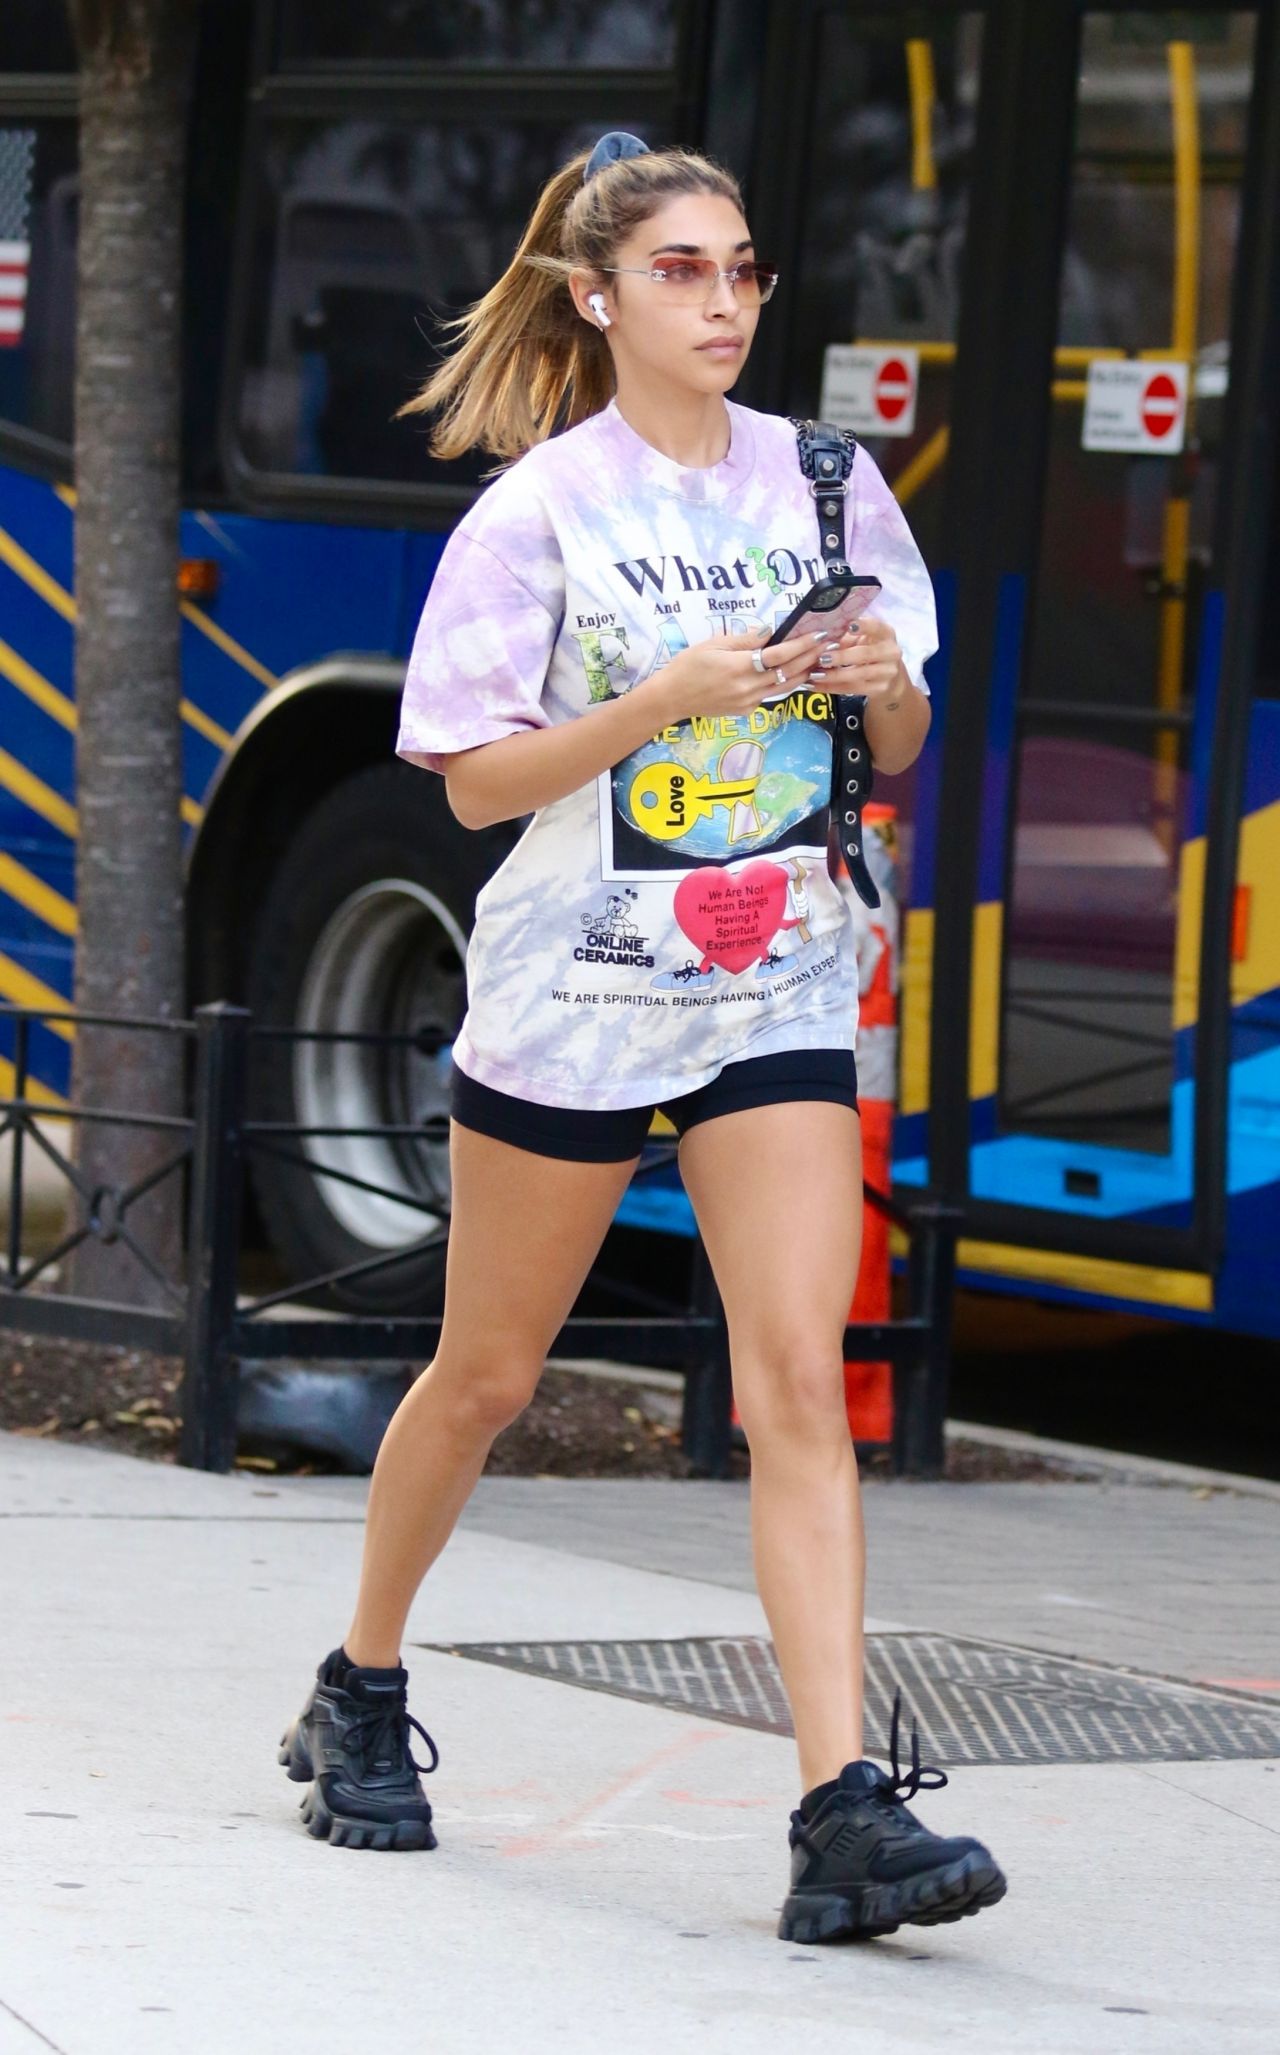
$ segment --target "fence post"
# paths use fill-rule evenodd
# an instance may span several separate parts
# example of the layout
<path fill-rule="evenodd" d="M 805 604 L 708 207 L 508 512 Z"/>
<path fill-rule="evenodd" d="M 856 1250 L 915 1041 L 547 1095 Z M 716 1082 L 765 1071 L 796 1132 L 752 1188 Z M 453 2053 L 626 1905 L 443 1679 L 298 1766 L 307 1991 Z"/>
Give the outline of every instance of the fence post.
<path fill-rule="evenodd" d="M 29 1059 L 29 1017 L 19 1014 L 14 1022 L 14 1045 L 12 1098 L 20 1103 L 17 1112 L 12 1116 L 11 1139 L 10 1192 L 8 1234 L 8 1284 L 13 1285 L 20 1270 L 24 1212 L 23 1157 L 27 1112 L 26 1106 Z"/>
<path fill-rule="evenodd" d="M 187 1300 L 179 1462 L 190 1467 L 226 1472 L 234 1465 L 239 1370 L 233 1351 L 239 1247 L 249 1011 L 222 1001 L 196 1009 L 197 1037 L 187 1251 Z"/>
<path fill-rule="evenodd" d="M 712 1333 L 701 1330 L 686 1359 L 682 1415 L 682 1448 L 693 1476 L 726 1479 L 730 1470 L 732 1384 L 726 1322 L 718 1289 L 700 1234 L 695 1236 L 692 1257 L 691 1312 L 697 1315 L 715 1314 L 718 1324 Z"/>
<path fill-rule="evenodd" d="M 910 1208 L 912 1228 L 908 1259 L 908 1314 L 925 1324 L 908 1361 L 895 1367 L 892 1474 L 926 1478 L 941 1478 L 945 1464 L 945 1424 L 949 1383 L 957 1233 L 963 1216 L 958 1208 L 935 1201 L 926 1201 Z"/>

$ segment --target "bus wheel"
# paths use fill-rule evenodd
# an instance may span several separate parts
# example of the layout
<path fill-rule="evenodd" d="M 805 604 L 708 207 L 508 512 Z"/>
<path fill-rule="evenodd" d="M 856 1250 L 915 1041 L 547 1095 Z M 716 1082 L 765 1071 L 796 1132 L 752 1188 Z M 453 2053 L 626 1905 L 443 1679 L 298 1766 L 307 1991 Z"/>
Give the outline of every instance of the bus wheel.
<path fill-rule="evenodd" d="M 435 1055 L 414 1046 L 255 1038 L 251 1061 L 252 1117 L 316 1128 L 408 1128 L 409 1134 L 290 1137 L 249 1146 L 250 1172 L 264 1227 L 290 1278 L 301 1283 L 378 1257 L 388 1261 L 306 1296 L 353 1309 L 420 1312 L 440 1303 L 449 1199 L 448 1096 L 451 1044 L 465 1008 L 465 952 L 478 890 L 495 861 L 492 840 L 463 830 L 448 808 L 443 782 L 405 764 L 378 764 L 331 790 L 307 818 L 277 870 L 255 929 L 246 996 L 256 1024 L 320 1031 L 437 1031 L 444 1041 Z"/>

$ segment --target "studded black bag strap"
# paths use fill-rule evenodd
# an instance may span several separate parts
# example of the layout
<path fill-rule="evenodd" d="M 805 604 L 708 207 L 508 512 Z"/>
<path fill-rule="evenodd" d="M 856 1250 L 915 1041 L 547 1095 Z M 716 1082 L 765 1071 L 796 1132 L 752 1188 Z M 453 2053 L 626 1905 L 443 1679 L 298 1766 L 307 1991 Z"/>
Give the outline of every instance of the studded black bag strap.
<path fill-rule="evenodd" d="M 854 888 L 867 907 L 878 908 L 882 899 L 865 861 L 861 812 L 872 789 L 873 771 L 864 725 L 865 698 L 860 695 L 831 695 L 835 712 L 832 772 L 831 809 L 841 853 Z M 796 430 L 799 461 L 816 504 L 821 551 L 828 573 L 849 571 L 845 555 L 845 500 L 857 442 L 852 433 L 825 422 L 788 416 Z"/>

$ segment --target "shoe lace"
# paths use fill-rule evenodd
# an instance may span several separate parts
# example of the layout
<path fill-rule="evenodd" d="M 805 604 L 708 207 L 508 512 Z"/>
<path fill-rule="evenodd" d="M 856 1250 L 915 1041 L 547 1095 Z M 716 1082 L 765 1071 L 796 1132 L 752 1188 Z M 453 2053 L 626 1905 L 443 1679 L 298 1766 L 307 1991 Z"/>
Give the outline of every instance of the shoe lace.
<path fill-rule="evenodd" d="M 403 1700 L 398 1703 L 380 1704 L 363 1708 L 348 1720 L 344 1734 L 344 1746 L 359 1753 L 366 1767 L 382 1753 L 394 1757 L 402 1754 L 415 1770 L 423 1774 L 431 1774 L 439 1765 L 439 1752 L 432 1737 L 416 1718 L 409 1714 Z M 432 1760 L 429 1766 L 418 1763 L 411 1753 L 410 1729 L 416 1729 L 431 1750 Z"/>
<path fill-rule="evenodd" d="M 881 1780 L 868 1797 L 890 1811 L 896 1811 L 920 1790 L 941 1788 L 949 1782 L 948 1775 L 937 1766 L 920 1764 L 918 1731 L 914 1719 L 912 1723 L 912 1759 L 910 1771 L 904 1776 L 898 1754 L 901 1699 L 900 1687 L 895 1687 L 890 1730 L 890 1753 L 893 1771 L 892 1779 L 881 1771 Z M 807 1829 L 813 1822 L 807 1822 L 798 1808 L 791 1815 L 796 1838 L 810 1845 Z"/>
<path fill-rule="evenodd" d="M 912 1721 L 912 1760 L 910 1772 L 904 1776 L 899 1760 L 898 1750 L 901 1689 L 895 1686 L 890 1735 L 890 1753 L 894 1778 L 881 1787 L 881 1795 L 888 1802 L 906 1801 L 914 1797 L 919 1790 L 943 1788 L 949 1781 L 947 1774 L 936 1766 L 921 1766 L 919 1752 L 919 1737 L 914 1717 Z"/>

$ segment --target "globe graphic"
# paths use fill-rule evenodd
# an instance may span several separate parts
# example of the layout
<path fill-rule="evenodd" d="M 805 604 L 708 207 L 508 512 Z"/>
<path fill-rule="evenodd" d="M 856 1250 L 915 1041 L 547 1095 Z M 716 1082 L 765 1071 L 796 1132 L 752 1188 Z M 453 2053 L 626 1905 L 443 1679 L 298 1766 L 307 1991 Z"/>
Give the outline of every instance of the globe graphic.
<path fill-rule="evenodd" d="M 719 736 L 704 741 L 690 737 L 674 746 L 647 742 L 613 772 L 614 803 L 620 817 L 643 835 L 645 803 L 653 800 L 649 793 L 633 812 L 630 802 L 632 784 L 649 765 L 675 761 L 713 786 L 759 775 L 751 800 L 734 799 L 693 807 L 691 824 L 683 835 L 660 842 L 664 851 L 705 859 L 738 858 L 765 849 L 826 802 L 830 789 L 832 744 L 829 732 L 813 723 L 795 720 L 772 734 L 735 740 Z"/>

